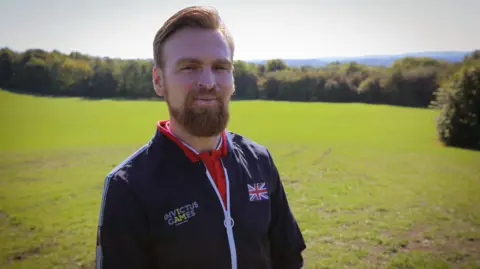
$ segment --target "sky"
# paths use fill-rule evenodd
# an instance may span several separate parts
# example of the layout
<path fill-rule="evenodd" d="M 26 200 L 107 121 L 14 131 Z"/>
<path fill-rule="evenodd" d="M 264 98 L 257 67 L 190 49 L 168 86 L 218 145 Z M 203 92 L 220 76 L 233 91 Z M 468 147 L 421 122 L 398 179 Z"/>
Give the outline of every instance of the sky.
<path fill-rule="evenodd" d="M 43 49 L 49 51 L 56 50 L 66 53 L 76 51 L 95 56 L 103 56 L 126 59 L 153 58 L 152 44 L 155 33 L 169 17 L 182 8 L 193 5 L 204 5 L 216 8 L 232 34 L 236 45 L 235 59 L 240 60 L 283 58 L 302 58 L 341 57 L 394 54 L 424 51 L 470 51 L 480 48 L 480 35 L 478 31 L 480 0 L 368 0 L 276 0 L 243 0 L 238 1 L 222 0 L 200 1 L 178 0 L 27 0 L 0 0 L 0 47 L 8 47 L 16 51 L 22 51 L 33 48 Z"/>

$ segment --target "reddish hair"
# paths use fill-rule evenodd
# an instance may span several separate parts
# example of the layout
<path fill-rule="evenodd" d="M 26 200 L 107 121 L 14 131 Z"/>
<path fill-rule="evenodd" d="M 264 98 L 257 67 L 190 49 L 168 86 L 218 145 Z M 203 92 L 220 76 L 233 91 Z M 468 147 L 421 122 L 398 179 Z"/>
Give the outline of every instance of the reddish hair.
<path fill-rule="evenodd" d="M 233 39 L 219 15 L 216 9 L 209 7 L 197 6 L 193 6 L 182 9 L 169 18 L 159 30 L 156 34 L 153 42 L 154 62 L 156 66 L 163 67 L 164 63 L 164 57 L 162 51 L 164 44 L 169 37 L 176 32 L 184 28 L 195 28 L 216 30 L 220 30 L 227 40 L 229 47 L 230 47 L 231 57 L 233 60 L 234 48 L 235 50 Z"/>

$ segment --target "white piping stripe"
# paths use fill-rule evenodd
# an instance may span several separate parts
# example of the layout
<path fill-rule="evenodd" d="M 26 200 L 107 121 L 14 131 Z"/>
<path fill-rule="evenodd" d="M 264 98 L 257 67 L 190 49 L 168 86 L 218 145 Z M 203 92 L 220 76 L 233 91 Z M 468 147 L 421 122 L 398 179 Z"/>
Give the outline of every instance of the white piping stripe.
<path fill-rule="evenodd" d="M 227 211 L 223 203 L 221 196 L 219 192 L 211 175 L 206 166 L 205 165 L 206 170 L 206 174 L 211 184 L 214 189 L 215 193 L 216 191 L 217 196 L 221 203 L 223 211 L 225 212 Z"/>
<path fill-rule="evenodd" d="M 207 176 L 213 188 L 216 193 L 221 205 L 224 212 L 225 219 L 224 220 L 224 225 L 227 231 L 227 236 L 229 244 L 230 253 L 231 257 L 232 269 L 237 269 L 237 259 L 235 242 L 232 228 L 234 224 L 234 221 L 230 214 L 230 196 L 229 179 L 227 171 L 224 166 L 223 161 L 222 161 L 222 167 L 224 171 L 225 175 L 227 196 L 227 210 L 223 204 L 223 200 L 209 171 L 207 167 L 205 166 Z M 179 139 L 183 144 L 191 150 L 198 155 L 199 154 L 196 150 L 186 143 Z M 217 151 L 221 147 L 223 140 L 221 136 L 219 143 L 217 147 Z M 228 136 L 227 139 L 228 142 Z"/>
<path fill-rule="evenodd" d="M 222 166 L 224 170 L 226 180 L 227 198 L 227 210 L 224 206 L 223 201 L 209 172 L 207 167 L 205 167 L 207 176 L 215 191 L 219 199 L 223 209 L 225 218 L 224 225 L 227 230 L 227 234 L 231 256 L 232 269 L 237 269 L 237 260 L 235 242 L 232 228 L 234 224 L 234 220 L 230 215 L 230 196 L 229 179 L 227 171 L 224 166 L 223 161 L 222 162 Z M 137 150 L 136 152 L 127 158 L 120 164 L 115 167 L 107 176 L 105 182 L 102 197 L 100 214 L 99 215 L 99 219 L 98 230 L 103 224 L 103 216 L 105 205 L 105 201 L 108 190 L 109 183 L 114 174 L 120 170 L 132 160 L 146 150 L 150 145 L 152 141 L 150 143 Z M 101 243 L 96 249 L 96 269 L 102 269 L 102 255 Z M 197 151 L 187 144 L 180 140 L 187 147 L 197 154 L 199 154 Z M 221 146 L 222 142 L 222 136 L 217 147 L 218 150 Z M 228 219 L 231 222 L 227 222 Z M 227 223 L 232 225 L 226 225 Z"/>
<path fill-rule="evenodd" d="M 221 205 L 224 212 L 225 219 L 224 220 L 224 226 L 226 227 L 231 257 L 232 269 L 237 269 L 237 259 L 235 242 L 232 228 L 234 224 L 234 220 L 230 215 L 230 196 L 229 179 L 227 171 L 224 166 L 223 161 L 222 161 L 222 167 L 224 171 L 225 175 L 227 196 L 227 209 L 226 209 L 220 194 L 212 177 L 206 166 L 205 167 L 207 176 L 213 188 L 216 193 Z M 188 148 L 198 155 L 201 154 L 189 145 L 180 139 L 178 140 Z M 223 137 L 221 137 L 217 147 L 217 151 L 221 146 L 223 141 Z M 227 132 L 227 142 L 230 142 L 228 134 Z"/>
<path fill-rule="evenodd" d="M 105 206 L 105 201 L 108 190 L 109 184 L 112 177 L 121 169 L 125 166 L 133 159 L 142 153 L 150 146 L 151 142 L 143 146 L 134 153 L 128 157 L 121 163 L 114 168 L 107 176 L 105 180 L 104 187 L 102 195 L 101 207 L 99 216 L 98 225 L 97 229 L 100 236 L 100 228 L 103 224 L 103 217 Z M 102 260 L 103 256 L 102 251 L 101 240 L 100 243 L 96 248 L 96 269 L 102 269 Z"/>
<path fill-rule="evenodd" d="M 188 148 L 194 152 L 195 154 L 199 155 L 200 153 L 196 150 L 186 143 L 172 132 L 170 130 L 169 132 L 175 137 L 183 144 Z M 219 142 L 217 146 L 217 150 L 220 149 L 220 148 L 222 144 L 223 138 L 221 135 L 220 138 Z M 228 137 L 228 132 L 227 135 Z"/>
<path fill-rule="evenodd" d="M 194 152 L 195 154 L 199 155 L 200 153 L 193 148 L 191 146 L 179 139 L 180 143 L 181 141 L 182 143 L 183 144 L 188 148 Z M 220 149 L 221 145 L 223 140 L 221 136 L 219 143 L 217 147 L 217 150 Z"/>
<path fill-rule="evenodd" d="M 222 160 L 222 166 L 224 170 L 226 182 L 227 196 L 227 210 L 224 205 L 223 201 L 219 192 L 213 180 L 211 175 L 206 166 L 206 174 L 210 182 L 216 193 L 221 205 L 224 212 L 225 219 L 224 220 L 224 225 L 227 231 L 227 236 L 229 244 L 230 252 L 231 257 L 232 269 L 237 269 L 237 262 L 236 249 L 234 237 L 232 228 L 234 224 L 234 221 L 230 214 L 230 196 L 229 179 L 227 171 L 224 166 Z"/>
<path fill-rule="evenodd" d="M 234 221 L 232 217 L 231 217 L 230 196 L 230 189 L 229 178 L 228 173 L 223 163 L 223 161 L 221 161 L 225 176 L 226 184 L 227 200 L 227 204 L 228 210 L 226 211 L 228 215 L 228 218 L 231 219 L 232 223 L 226 227 L 227 229 L 227 234 L 230 248 L 232 263 L 232 269 L 237 269 L 237 257 L 235 241 L 233 231 L 232 229 L 234 225 Z"/>

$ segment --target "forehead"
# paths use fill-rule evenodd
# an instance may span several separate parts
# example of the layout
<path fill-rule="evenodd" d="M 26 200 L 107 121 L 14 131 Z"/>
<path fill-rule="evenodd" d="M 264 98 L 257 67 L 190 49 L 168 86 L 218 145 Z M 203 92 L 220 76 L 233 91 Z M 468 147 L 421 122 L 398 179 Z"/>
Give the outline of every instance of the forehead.
<path fill-rule="evenodd" d="M 175 62 L 182 58 L 194 58 L 204 62 L 210 62 L 222 58 L 231 59 L 230 49 L 227 40 L 219 30 L 186 28 L 179 31 L 172 35 L 164 44 L 163 53 L 166 65 L 170 65 L 175 64 Z"/>

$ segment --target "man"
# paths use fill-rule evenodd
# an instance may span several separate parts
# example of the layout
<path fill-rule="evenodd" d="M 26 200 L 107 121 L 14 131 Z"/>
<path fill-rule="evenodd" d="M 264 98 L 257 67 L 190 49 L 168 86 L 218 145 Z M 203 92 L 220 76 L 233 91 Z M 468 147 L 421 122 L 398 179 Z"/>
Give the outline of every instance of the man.
<path fill-rule="evenodd" d="M 106 179 L 102 198 L 97 239 L 97 269 L 146 268 L 214 268 L 218 269 L 299 268 L 303 266 L 302 252 L 306 247 L 300 230 L 292 213 L 277 169 L 268 150 L 264 147 L 240 135 L 225 130 L 229 119 L 229 101 L 234 92 L 233 65 L 234 43 L 214 9 L 199 7 L 190 7 L 180 11 L 170 18 L 158 32 L 154 41 L 154 56 L 155 66 L 152 73 L 154 88 L 157 94 L 165 97 L 171 119 L 157 122 L 156 132 L 151 141 L 113 170 Z"/>

